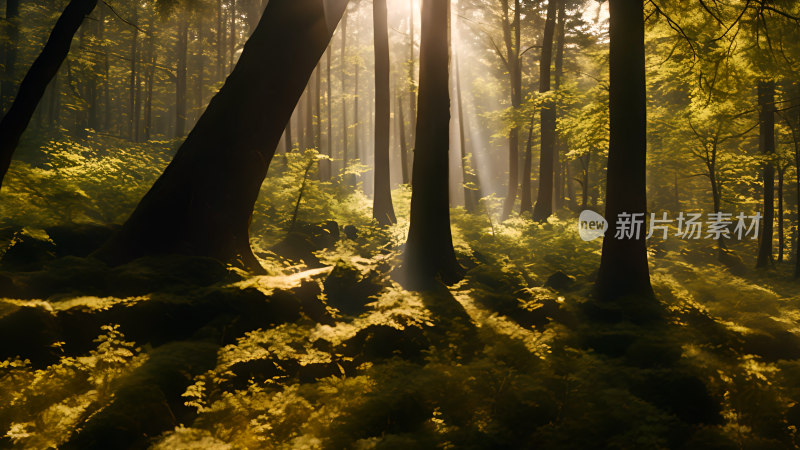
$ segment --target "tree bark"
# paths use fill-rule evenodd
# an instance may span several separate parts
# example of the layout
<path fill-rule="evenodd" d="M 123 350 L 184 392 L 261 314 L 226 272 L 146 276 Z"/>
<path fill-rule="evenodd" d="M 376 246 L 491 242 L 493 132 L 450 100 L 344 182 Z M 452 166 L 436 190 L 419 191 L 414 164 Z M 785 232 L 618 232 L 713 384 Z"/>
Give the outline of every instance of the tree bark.
<path fill-rule="evenodd" d="M 640 233 L 638 238 L 616 239 L 617 218 L 620 213 L 646 213 L 646 91 L 645 75 L 643 0 L 610 0 L 610 102 L 609 106 L 610 136 L 607 175 L 606 204 L 605 216 L 610 225 L 603 242 L 601 261 L 595 289 L 596 298 L 601 301 L 610 301 L 629 296 L 644 296 L 652 299 L 653 293 L 650 282 L 645 233 Z"/>
<path fill-rule="evenodd" d="M 6 12 L 5 16 L 6 22 L 5 26 L 7 32 L 5 38 L 7 39 L 3 48 L 4 58 L 4 71 L 0 85 L 0 113 L 4 112 L 14 99 L 16 63 L 18 50 L 19 34 L 19 0 L 6 0 Z"/>
<path fill-rule="evenodd" d="M 322 181 L 327 181 L 331 180 L 333 149 L 332 109 L 332 84 L 331 61 L 331 54 L 333 50 L 331 46 L 329 46 L 326 52 L 326 99 L 327 121 L 327 139 L 326 154 L 330 159 L 320 161 L 321 167 L 320 171 L 322 176 Z"/>
<path fill-rule="evenodd" d="M 396 223 L 396 219 L 391 196 L 390 171 L 390 62 L 388 28 L 388 14 L 386 0 L 373 0 L 373 16 L 375 72 L 375 93 L 374 180 L 373 217 L 379 224 L 384 226 Z"/>
<path fill-rule="evenodd" d="M 176 110 L 175 138 L 182 138 L 185 134 L 187 113 L 186 109 L 187 83 L 187 75 L 188 71 L 187 67 L 188 49 L 188 17 L 184 14 L 179 14 L 179 20 L 177 50 L 176 93 Z"/>
<path fill-rule="evenodd" d="M 506 48 L 507 60 L 511 89 L 511 99 L 512 109 L 516 111 L 521 105 L 522 101 L 521 84 L 520 49 L 520 11 L 521 7 L 520 0 L 515 0 L 515 5 L 513 23 L 509 24 L 508 20 L 509 12 L 509 0 L 502 0 L 503 12 L 503 31 Z M 515 122 L 509 133 L 509 178 L 507 195 L 504 204 L 502 218 L 509 218 L 516 200 L 519 187 L 519 127 Z M 516 39 L 512 40 L 512 31 Z"/>
<path fill-rule="evenodd" d="M 555 165 L 554 164 L 556 121 L 555 101 L 550 99 L 542 103 L 541 110 L 541 130 L 539 176 L 539 185 L 536 204 L 533 209 L 532 219 L 539 222 L 546 222 L 553 212 L 553 194 Z M 558 8 L 558 0 L 549 0 L 548 3 L 546 23 L 544 31 L 542 51 L 540 61 L 539 93 L 545 94 L 550 91 L 551 83 L 551 66 L 556 16 Z"/>
<path fill-rule="evenodd" d="M 402 99 L 398 93 L 395 104 L 397 109 L 397 128 L 399 137 L 400 151 L 401 168 L 402 184 L 409 184 L 409 173 L 408 152 L 406 136 L 404 112 Z"/>
<path fill-rule="evenodd" d="M 69 52 L 72 40 L 85 18 L 96 6 L 97 0 L 71 0 L 57 21 L 43 49 L 30 68 L 20 85 L 16 96 L 11 106 L 0 122 L 0 187 L 9 168 L 13 154 L 38 105 L 42 98 L 49 83 L 55 76 Z"/>
<path fill-rule="evenodd" d="M 471 159 L 471 155 L 467 151 L 466 141 L 465 118 L 463 107 L 463 98 L 461 86 L 460 68 L 458 56 L 456 57 L 455 64 L 456 93 L 458 105 L 457 109 L 459 128 L 460 152 L 462 167 L 465 210 L 470 213 L 476 212 L 478 208 L 478 202 L 480 197 L 478 180 L 474 174 L 475 166 Z"/>
<path fill-rule="evenodd" d="M 129 91 L 128 118 L 128 135 L 130 140 L 138 141 L 138 117 L 136 109 L 136 98 L 138 89 L 137 82 L 138 42 L 138 28 L 131 28 L 132 36 L 130 56 Z M 132 19 L 135 24 L 138 17 L 138 3 L 134 2 L 132 9 Z"/>
<path fill-rule="evenodd" d="M 343 145 L 342 149 L 343 167 L 343 171 L 347 171 L 348 161 L 348 135 L 349 127 L 347 119 L 346 86 L 346 53 L 347 31 L 347 22 L 348 14 L 345 12 L 342 22 L 342 27 L 341 31 L 342 35 L 341 48 L 341 86 L 342 108 L 342 123 Z"/>
<path fill-rule="evenodd" d="M 177 152 L 175 157 L 120 230 L 95 254 L 110 264 L 120 264 L 145 255 L 171 253 L 207 256 L 242 266 L 254 271 L 264 272 L 250 248 L 248 229 L 257 196 L 281 135 L 347 4 L 347 0 L 271 0 L 254 33 L 246 44 L 235 68 Z"/>
<path fill-rule="evenodd" d="M 774 181 L 775 169 L 772 163 L 766 162 L 763 167 L 762 175 L 763 183 L 763 206 L 764 210 L 763 221 L 760 231 L 759 246 L 756 268 L 764 268 L 772 265 L 774 206 Z M 758 85 L 759 120 L 760 124 L 759 148 L 762 155 L 769 156 L 775 154 L 775 142 L 774 123 L 775 105 L 774 101 L 775 85 L 773 81 L 760 81 Z"/>
<path fill-rule="evenodd" d="M 565 155 L 561 156 L 564 151 L 564 143 L 556 128 L 554 132 L 554 193 L 553 206 L 555 210 L 559 210 L 564 204 L 565 192 L 567 189 L 565 185 L 570 182 L 567 172 L 567 167 L 568 163 Z M 566 0 L 562 0 L 557 3 L 559 3 L 556 28 L 556 52 L 554 66 L 554 90 L 559 93 L 561 86 L 561 82 L 563 74 L 563 59 L 565 44 Z M 557 103 L 555 106 L 555 115 L 557 120 L 559 113 L 559 109 Z"/>
<path fill-rule="evenodd" d="M 783 190 L 784 192 L 784 177 L 785 167 L 778 167 L 778 187 L 777 191 L 778 201 L 778 212 L 777 216 L 778 226 L 778 243 L 779 247 L 778 252 L 778 262 L 783 262 L 784 256 L 784 248 L 785 242 L 783 217 L 784 213 Z"/>
<path fill-rule="evenodd" d="M 449 0 L 422 0 L 422 26 L 420 60 L 420 77 L 418 111 L 412 183 L 411 220 L 404 256 L 404 266 L 407 286 L 412 289 L 425 289 L 432 286 L 438 276 L 445 283 L 455 283 L 463 277 L 463 270 L 457 262 L 452 242 L 449 215 L 449 122 L 450 118 L 449 79 L 449 35 L 448 30 Z"/>

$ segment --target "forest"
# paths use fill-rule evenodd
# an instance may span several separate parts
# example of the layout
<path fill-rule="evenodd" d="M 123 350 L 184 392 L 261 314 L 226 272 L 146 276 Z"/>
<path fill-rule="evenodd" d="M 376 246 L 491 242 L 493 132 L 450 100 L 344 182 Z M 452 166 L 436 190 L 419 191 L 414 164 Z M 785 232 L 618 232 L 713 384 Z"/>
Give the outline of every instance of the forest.
<path fill-rule="evenodd" d="M 793 0 L 114 0 L 0 0 L 0 448 L 50 449 L 800 449 L 800 2 Z"/>

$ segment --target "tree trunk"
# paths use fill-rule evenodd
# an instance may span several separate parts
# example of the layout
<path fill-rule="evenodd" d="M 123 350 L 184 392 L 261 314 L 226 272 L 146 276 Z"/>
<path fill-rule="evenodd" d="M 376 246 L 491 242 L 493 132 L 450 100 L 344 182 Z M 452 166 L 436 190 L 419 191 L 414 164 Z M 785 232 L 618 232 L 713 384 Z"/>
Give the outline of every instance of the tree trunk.
<path fill-rule="evenodd" d="M 321 144 L 321 90 L 321 74 L 322 68 L 319 64 L 316 69 L 314 87 L 315 85 L 313 122 L 314 124 L 314 147 L 317 152 L 322 153 Z"/>
<path fill-rule="evenodd" d="M 645 76 L 643 0 L 610 0 L 610 97 L 609 111 L 610 129 L 605 216 L 608 220 L 609 228 L 604 238 L 598 278 L 595 286 L 597 298 L 602 301 L 609 301 L 628 296 L 653 296 L 648 267 L 645 232 L 631 239 L 616 239 L 617 218 L 620 213 L 646 214 L 646 89 Z"/>
<path fill-rule="evenodd" d="M 532 208 L 531 203 L 532 190 L 531 186 L 532 166 L 532 155 L 533 129 L 535 114 L 532 114 L 531 117 L 529 131 L 523 159 L 522 180 L 521 184 L 522 188 L 520 194 L 521 212 L 530 212 Z"/>
<path fill-rule="evenodd" d="M 188 34 L 188 16 L 184 13 L 179 15 L 179 21 L 177 51 L 176 92 L 176 111 L 175 138 L 181 138 L 185 135 L 186 123 L 186 108 L 187 82 Z"/>
<path fill-rule="evenodd" d="M 360 136 L 359 131 L 360 127 L 359 116 L 359 82 L 360 62 L 356 61 L 354 69 L 355 73 L 354 80 L 354 123 L 353 121 L 354 133 L 353 139 L 354 145 L 354 150 L 353 155 L 354 159 L 363 159 L 360 153 Z"/>
<path fill-rule="evenodd" d="M 224 78 L 225 66 L 224 61 L 225 45 L 224 45 L 226 33 L 225 32 L 225 22 L 223 18 L 223 13 L 222 0 L 217 0 L 217 10 L 216 8 L 217 16 L 216 39 L 217 61 L 217 81 L 222 81 Z"/>
<path fill-rule="evenodd" d="M 564 154 L 564 144 L 556 128 L 554 132 L 555 139 L 554 152 L 554 201 L 553 205 L 555 210 L 559 210 L 564 204 L 566 185 L 570 182 L 567 172 L 568 163 Z M 561 82 L 563 74 L 563 59 L 565 44 L 565 28 L 566 0 L 560 0 L 559 4 L 556 29 L 556 52 L 554 66 L 555 71 L 554 76 L 554 90 L 559 93 L 561 86 Z M 557 104 L 555 108 L 557 118 L 559 113 Z"/>
<path fill-rule="evenodd" d="M 541 107 L 541 134 L 539 172 L 539 184 L 536 204 L 532 216 L 533 220 L 540 222 L 546 222 L 553 212 L 554 162 L 556 123 L 555 101 L 551 99 L 544 102 Z M 540 61 L 539 93 L 545 94 L 550 91 L 552 55 L 556 16 L 558 8 L 558 0 L 549 0 L 548 3 L 546 23 L 544 31 L 542 51 Z"/>
<path fill-rule="evenodd" d="M 177 152 L 171 163 L 140 203 L 118 233 L 95 254 L 110 264 L 119 264 L 149 254 L 177 253 L 212 257 L 257 271 L 264 272 L 250 248 L 248 229 L 256 199 L 281 135 L 347 4 L 347 0 L 272 0 L 245 47 L 235 68 Z"/>
<path fill-rule="evenodd" d="M 49 83 L 55 76 L 69 52 L 72 40 L 86 16 L 90 14 L 98 0 L 71 0 L 59 18 L 50 35 L 42 51 L 32 65 L 19 87 L 16 97 L 11 106 L 0 122 L 0 187 L 9 168 L 13 154 L 23 133 L 30 121 Z"/>
<path fill-rule="evenodd" d="M 762 175 L 763 182 L 764 208 L 763 221 L 760 235 L 757 268 L 764 268 L 772 265 L 772 252 L 774 209 L 774 181 L 775 169 L 772 163 L 768 162 L 764 164 Z M 759 147 L 762 154 L 766 156 L 774 154 L 775 150 L 774 118 L 775 108 L 774 100 L 775 84 L 771 81 L 761 81 L 758 85 L 758 98 L 760 113 L 759 120 L 760 124 Z"/>
<path fill-rule="evenodd" d="M 471 155 L 468 154 L 466 144 L 465 117 L 463 109 L 463 98 L 461 86 L 460 69 L 459 60 L 456 56 L 455 67 L 456 91 L 458 105 L 457 109 L 459 128 L 460 152 L 462 167 L 465 210 L 470 213 L 475 213 L 478 208 L 478 201 L 480 197 L 478 180 L 474 174 L 475 166 L 471 159 Z"/>
<path fill-rule="evenodd" d="M 331 46 L 329 46 L 326 53 L 326 64 L 327 68 L 326 73 L 326 99 L 327 121 L 327 139 L 326 154 L 330 159 L 320 161 L 321 167 L 320 171 L 322 176 L 322 181 L 329 181 L 331 178 L 332 167 L 333 149 L 332 111 L 332 84 L 331 61 L 331 54 L 333 50 Z"/>
<path fill-rule="evenodd" d="M 783 217 L 784 209 L 783 195 L 784 187 L 784 177 L 785 167 L 779 167 L 778 172 L 778 188 L 777 192 L 778 198 L 778 212 L 777 216 L 778 226 L 778 241 L 779 245 L 778 254 L 778 262 L 783 262 L 784 254 L 784 248 L 785 242 Z"/>
<path fill-rule="evenodd" d="M 137 82 L 138 41 L 138 28 L 131 28 L 132 34 L 130 57 L 129 90 L 128 119 L 128 138 L 137 142 L 138 122 L 138 118 L 136 114 L 136 97 L 138 89 Z M 135 24 L 138 18 L 138 4 L 134 1 L 132 13 L 132 19 Z"/>
<path fill-rule="evenodd" d="M 399 136 L 401 168 L 402 184 L 410 184 L 409 175 L 408 152 L 406 137 L 404 112 L 402 98 L 398 93 L 395 104 L 397 109 L 398 118 L 397 116 L 397 130 Z"/>
<path fill-rule="evenodd" d="M 386 0 L 373 0 L 373 16 L 375 72 L 375 117 L 374 156 L 374 177 L 373 216 L 381 226 L 396 223 L 396 219 L 391 196 L 390 171 L 390 63 L 388 29 L 388 14 Z"/>
<path fill-rule="evenodd" d="M 0 85 L 0 114 L 4 113 L 13 100 L 16 81 L 15 73 L 19 39 L 19 0 L 6 0 L 6 12 L 5 16 L 6 20 L 6 41 L 3 49 L 4 57 L 4 71 Z"/>
<path fill-rule="evenodd" d="M 343 167 L 343 171 L 347 171 L 348 161 L 348 129 L 346 95 L 346 53 L 347 31 L 347 24 L 348 14 L 345 12 L 342 22 L 342 26 L 341 31 L 342 35 L 341 48 L 341 87 L 342 109 L 342 123 L 343 145 L 342 149 Z"/>
<path fill-rule="evenodd" d="M 230 17 L 230 24 L 229 55 L 229 70 L 232 70 L 235 64 L 235 52 L 237 39 L 236 16 L 236 0 L 231 0 Z"/>
<path fill-rule="evenodd" d="M 521 106 L 522 100 L 521 85 L 520 48 L 520 0 L 515 0 L 515 4 L 513 24 L 508 23 L 509 7 L 508 0 L 503 0 L 503 32 L 506 45 L 507 57 L 511 88 L 511 101 L 512 107 L 515 111 Z M 519 126 L 514 123 L 509 134 L 509 178 L 507 195 L 504 204 L 502 218 L 509 218 L 517 197 L 517 192 L 519 188 Z M 512 32 L 513 31 L 516 39 L 512 41 Z"/>
<path fill-rule="evenodd" d="M 409 0 L 410 7 L 409 24 L 409 70 L 408 74 L 409 82 L 409 99 L 411 119 L 411 130 L 414 131 L 415 127 L 415 121 L 417 117 L 417 96 L 416 71 L 415 44 L 414 0 Z M 415 139 L 412 134 L 412 139 Z"/>
<path fill-rule="evenodd" d="M 422 23 L 419 98 L 412 185 L 411 220 L 404 256 L 404 266 L 407 286 L 413 289 L 423 289 L 433 286 L 438 275 L 444 283 L 455 283 L 463 277 L 463 270 L 457 262 L 452 242 L 449 215 L 449 102 L 449 35 L 448 30 L 449 2 L 441 0 L 422 0 Z"/>

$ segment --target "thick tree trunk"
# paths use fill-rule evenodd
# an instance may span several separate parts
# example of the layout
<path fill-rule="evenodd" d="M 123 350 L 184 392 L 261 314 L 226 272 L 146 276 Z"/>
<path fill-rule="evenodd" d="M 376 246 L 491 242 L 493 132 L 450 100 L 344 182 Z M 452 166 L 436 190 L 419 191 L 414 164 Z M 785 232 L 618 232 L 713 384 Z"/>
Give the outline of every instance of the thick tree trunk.
<path fill-rule="evenodd" d="M 768 162 L 764 164 L 762 175 L 764 204 L 763 222 L 760 231 L 758 256 L 756 268 L 762 268 L 772 265 L 773 232 L 774 212 L 774 182 L 775 170 L 774 165 Z M 774 116 L 775 112 L 774 96 L 775 92 L 775 84 L 771 81 L 760 81 L 758 85 L 758 100 L 760 112 L 759 119 L 760 124 L 759 147 L 761 153 L 768 156 L 774 154 L 775 150 Z"/>
<path fill-rule="evenodd" d="M 188 49 L 188 18 L 186 14 L 180 14 L 179 21 L 177 49 L 176 94 L 176 110 L 175 138 L 182 138 L 185 134 L 187 113 L 186 109 L 187 83 L 187 75 L 188 71 L 187 67 Z"/>
<path fill-rule="evenodd" d="M 7 32 L 5 37 L 6 41 L 3 50 L 3 57 L 4 70 L 0 84 L 0 114 L 4 113 L 12 102 L 15 94 L 15 86 L 16 82 L 15 77 L 19 37 L 19 0 L 6 0 L 5 29 Z"/>
<path fill-rule="evenodd" d="M 55 76 L 69 52 L 72 40 L 86 16 L 90 14 L 96 5 L 97 0 L 71 0 L 59 18 L 51 33 L 45 46 L 32 65 L 19 87 L 16 97 L 11 106 L 0 122 L 0 187 L 9 168 L 13 154 L 38 105 L 42 98 L 49 83 Z"/>
<path fill-rule="evenodd" d="M 257 28 L 246 44 L 235 68 L 188 136 L 172 161 L 117 234 L 95 254 L 110 264 L 119 264 L 149 254 L 178 253 L 213 257 L 257 271 L 263 271 L 250 249 L 248 229 L 255 201 L 282 133 L 347 4 L 347 0 L 271 0 Z"/>
<path fill-rule="evenodd" d="M 373 15 L 375 74 L 375 124 L 374 157 L 375 161 L 374 176 L 374 188 L 373 217 L 382 225 L 389 225 L 395 223 L 396 219 L 391 196 L 390 171 L 390 63 L 388 29 L 388 14 L 386 0 L 373 0 Z"/>
<path fill-rule="evenodd" d="M 532 219 L 544 223 L 553 212 L 553 194 L 555 165 L 554 160 L 555 147 L 556 117 L 555 102 L 551 99 L 541 105 L 541 130 L 539 176 L 539 185 L 536 204 L 533 210 Z M 553 41 L 558 4 L 558 0 L 549 0 L 548 5 L 546 22 L 543 39 L 543 44 L 540 62 L 539 92 L 543 94 L 550 92 L 551 82 L 551 69 Z"/>
<path fill-rule="evenodd" d="M 645 231 L 629 239 L 616 239 L 617 219 L 620 213 L 646 214 L 646 89 L 645 76 L 643 0 L 610 0 L 610 103 L 609 107 L 610 129 L 605 216 L 610 226 L 604 238 L 598 278 L 595 286 L 597 298 L 602 301 L 610 301 L 627 296 L 653 296 L 648 267 Z"/>
<path fill-rule="evenodd" d="M 463 277 L 463 270 L 457 262 L 452 242 L 449 215 L 449 122 L 450 118 L 449 81 L 449 35 L 448 31 L 449 1 L 441 0 L 422 0 L 422 26 L 420 60 L 420 80 L 415 152 L 412 183 L 411 222 L 404 257 L 404 266 L 407 286 L 413 289 L 424 289 L 434 285 L 437 275 L 444 283 L 455 283 Z"/>

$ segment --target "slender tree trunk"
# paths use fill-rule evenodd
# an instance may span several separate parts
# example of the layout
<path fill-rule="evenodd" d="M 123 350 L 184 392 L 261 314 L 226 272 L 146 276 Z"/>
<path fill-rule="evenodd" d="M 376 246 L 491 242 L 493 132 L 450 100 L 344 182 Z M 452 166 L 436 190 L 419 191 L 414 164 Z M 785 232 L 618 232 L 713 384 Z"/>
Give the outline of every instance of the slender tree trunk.
<path fill-rule="evenodd" d="M 232 70 L 235 64 L 235 54 L 237 39 L 236 12 L 237 4 L 236 0 L 231 0 L 230 19 L 230 28 L 229 51 L 229 70 Z"/>
<path fill-rule="evenodd" d="M 321 78 L 322 66 L 318 65 L 316 69 L 315 79 L 314 109 L 313 119 L 314 125 L 314 147 L 317 152 L 322 153 L 321 144 L 321 117 L 322 119 L 321 110 Z"/>
<path fill-rule="evenodd" d="M 523 160 L 522 179 L 522 187 L 520 195 L 521 207 L 521 212 L 531 211 L 531 201 L 532 191 L 531 187 L 532 165 L 533 124 L 534 125 L 535 114 L 532 114 L 530 124 Z"/>
<path fill-rule="evenodd" d="M 359 82 L 360 62 L 356 61 L 354 69 L 355 73 L 354 80 L 354 115 L 353 130 L 354 134 L 353 138 L 354 146 L 354 151 L 353 155 L 354 159 L 363 159 L 360 150 L 360 140 L 359 103 Z"/>
<path fill-rule="evenodd" d="M 224 51 L 225 45 L 224 45 L 226 33 L 225 30 L 225 23 L 223 17 L 223 9 L 222 4 L 223 0 L 217 0 L 216 8 L 217 16 L 216 39 L 217 63 L 217 81 L 222 81 L 224 78 Z"/>
<path fill-rule="evenodd" d="M 263 272 L 250 247 L 248 230 L 255 202 L 277 145 L 293 110 L 322 55 L 347 4 L 347 0 L 271 0 L 258 26 L 248 41 L 235 68 L 177 152 L 173 160 L 117 234 L 95 254 L 110 264 L 119 264 L 149 254 L 177 253 L 212 257 Z"/>
<path fill-rule="evenodd" d="M 595 288 L 597 297 L 600 301 L 609 301 L 628 296 L 653 296 L 648 267 L 645 231 L 629 239 L 616 239 L 617 219 L 620 213 L 646 214 L 646 97 L 644 39 L 644 21 L 643 0 L 609 0 L 610 18 L 610 102 L 609 107 L 610 129 L 605 215 L 610 225 L 604 239 L 600 267 Z"/>
<path fill-rule="evenodd" d="M 570 181 L 567 173 L 567 165 L 566 156 L 561 157 L 564 152 L 564 143 L 556 128 L 554 132 L 555 139 L 554 152 L 554 201 L 553 205 L 556 210 L 561 209 L 564 204 L 566 186 Z M 565 44 L 565 28 L 566 0 L 560 0 L 559 3 L 556 30 L 556 53 L 554 67 L 555 71 L 554 76 L 554 89 L 556 92 L 560 91 L 563 72 L 563 60 Z M 559 109 L 557 103 L 555 107 L 557 120 L 559 113 Z"/>
<path fill-rule="evenodd" d="M 78 30 L 84 19 L 95 7 L 97 0 L 71 0 L 59 18 L 51 33 L 45 46 L 32 65 L 19 87 L 16 97 L 11 106 L 0 122 L 0 187 L 9 168 L 13 154 L 38 105 L 42 98 L 49 83 L 55 76 L 69 51 L 73 37 Z"/>
<path fill-rule="evenodd" d="M 0 85 L 0 113 L 5 112 L 14 99 L 16 84 L 16 63 L 18 50 L 19 36 L 19 0 L 6 0 L 5 28 L 7 32 L 5 38 L 7 39 L 3 48 L 4 58 L 4 71 Z"/>
<path fill-rule="evenodd" d="M 417 117 L 417 95 L 416 70 L 416 66 L 415 47 L 416 43 L 415 36 L 415 24 L 414 20 L 415 16 L 414 11 L 414 0 L 409 0 L 410 9 L 409 24 L 409 70 L 408 74 L 409 82 L 409 99 L 411 119 L 411 129 L 413 134 L 415 127 L 415 121 Z M 415 139 L 412 134 L 412 139 Z"/>
<path fill-rule="evenodd" d="M 511 87 L 511 99 L 512 109 L 517 110 L 521 105 L 522 100 L 521 85 L 520 38 L 520 0 L 514 0 L 514 14 L 513 23 L 509 23 L 509 0 L 502 0 L 503 12 L 503 29 Z M 507 195 L 504 204 L 502 218 L 509 218 L 516 200 L 519 187 L 519 126 L 515 123 L 512 127 L 509 134 L 509 178 Z M 513 33 L 516 39 L 511 38 Z"/>
<path fill-rule="evenodd" d="M 343 171 L 347 171 L 349 151 L 348 150 L 348 137 L 349 125 L 347 119 L 346 85 L 346 54 L 347 32 L 347 23 L 348 15 L 346 11 L 342 21 L 341 35 L 342 33 L 341 50 L 341 87 L 342 109 L 342 125 L 343 145 L 342 149 L 343 167 Z"/>
<path fill-rule="evenodd" d="M 292 133 L 292 128 L 291 117 L 287 123 L 285 129 L 285 153 L 290 153 L 293 149 L 294 145 Z"/>
<path fill-rule="evenodd" d="M 757 263 L 756 268 L 762 268 L 772 265 L 772 250 L 774 214 L 774 180 L 775 170 L 774 165 L 768 162 L 764 164 L 762 175 L 763 181 L 764 211 L 760 237 Z M 775 86 L 773 81 L 761 81 L 758 85 L 758 97 L 760 112 L 760 126 L 759 147 L 762 154 L 768 156 L 774 154 L 775 150 L 774 123 L 775 106 L 774 99 Z"/>
<path fill-rule="evenodd" d="M 408 151 L 406 137 L 405 122 L 402 99 L 399 93 L 395 103 L 397 110 L 397 128 L 399 137 L 400 149 L 401 171 L 402 180 L 403 184 L 409 184 L 409 172 Z"/>
<path fill-rule="evenodd" d="M 103 98 L 104 112 L 102 130 L 108 132 L 111 128 L 112 107 L 111 102 L 111 91 L 110 87 L 111 81 L 110 73 L 109 46 L 105 39 L 105 24 L 106 16 L 105 5 L 99 8 L 99 33 L 98 37 L 102 47 L 103 53 Z"/>
<path fill-rule="evenodd" d="M 539 185 L 536 204 L 532 215 L 533 221 L 544 222 L 553 214 L 553 195 L 555 164 L 554 160 L 555 148 L 556 118 L 555 102 L 551 99 L 544 102 L 541 107 L 541 132 L 539 178 Z M 548 3 L 546 23 L 544 31 L 542 51 L 540 61 L 540 69 L 539 92 L 543 94 L 550 92 L 551 82 L 551 66 L 556 16 L 558 8 L 558 0 L 549 0 Z"/>
<path fill-rule="evenodd" d="M 459 59 L 456 55 L 455 66 L 456 93 L 458 105 L 457 112 L 458 116 L 459 128 L 460 152 L 462 167 L 463 186 L 464 192 L 465 210 L 470 213 L 475 213 L 478 208 L 478 199 L 480 198 L 478 180 L 474 174 L 475 166 L 471 159 L 471 155 L 467 151 L 466 141 L 465 118 L 463 107 L 463 99 L 461 83 Z"/>
<path fill-rule="evenodd" d="M 130 57 L 129 90 L 128 119 L 128 135 L 131 140 L 137 141 L 138 123 L 136 112 L 136 97 L 138 89 L 137 82 L 138 69 L 137 65 L 138 59 L 138 28 L 131 28 L 132 34 Z M 132 12 L 132 19 L 135 24 L 138 19 L 138 4 L 134 1 Z"/>
<path fill-rule="evenodd" d="M 175 138 L 182 138 L 185 134 L 187 113 L 186 109 L 187 83 L 187 75 L 188 71 L 187 67 L 188 51 L 188 18 L 186 14 L 179 14 L 179 23 L 177 48 L 176 95 L 176 111 Z"/>
<path fill-rule="evenodd" d="M 391 196 L 390 171 L 390 64 L 388 26 L 388 14 L 386 0 L 373 0 L 373 15 L 375 74 L 375 95 L 374 176 L 373 217 L 381 225 L 388 225 L 396 223 L 396 219 Z"/>
<path fill-rule="evenodd" d="M 329 46 L 326 53 L 326 64 L 327 68 L 326 73 L 326 100 L 327 122 L 327 139 L 326 154 L 330 159 L 321 161 L 321 171 L 323 181 L 329 181 L 331 178 L 332 169 L 333 147 L 332 111 L 332 83 L 331 60 L 331 55 L 333 50 L 332 46 Z"/>
<path fill-rule="evenodd" d="M 784 210 L 783 194 L 784 188 L 784 177 L 785 167 L 778 167 L 778 211 L 777 217 L 778 225 L 778 241 L 779 245 L 778 254 L 778 262 L 783 262 L 784 256 L 785 237 L 784 234 L 784 220 L 783 222 Z"/>
<path fill-rule="evenodd" d="M 404 258 L 404 265 L 407 286 L 413 289 L 423 289 L 433 286 L 438 275 L 444 283 L 455 283 L 463 277 L 463 270 L 457 262 L 452 242 L 449 214 L 449 88 L 449 36 L 448 32 L 449 2 L 440 0 L 422 0 L 422 27 L 420 61 L 419 114 L 417 120 L 416 141 L 412 183 L 411 220 Z"/>

